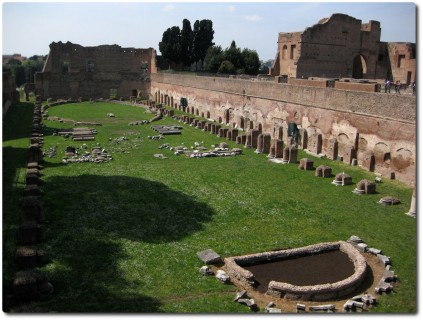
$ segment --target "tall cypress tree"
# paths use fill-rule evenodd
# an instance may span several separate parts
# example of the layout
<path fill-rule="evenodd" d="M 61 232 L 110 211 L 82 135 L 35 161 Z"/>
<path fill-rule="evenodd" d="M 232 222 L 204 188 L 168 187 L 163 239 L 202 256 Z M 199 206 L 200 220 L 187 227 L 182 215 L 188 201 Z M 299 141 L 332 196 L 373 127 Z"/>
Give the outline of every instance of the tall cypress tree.
<path fill-rule="evenodd" d="M 182 63 L 186 66 L 190 66 L 193 60 L 193 32 L 191 28 L 191 24 L 189 20 L 184 18 L 183 22 L 183 26 L 181 32 L 181 55 Z"/>

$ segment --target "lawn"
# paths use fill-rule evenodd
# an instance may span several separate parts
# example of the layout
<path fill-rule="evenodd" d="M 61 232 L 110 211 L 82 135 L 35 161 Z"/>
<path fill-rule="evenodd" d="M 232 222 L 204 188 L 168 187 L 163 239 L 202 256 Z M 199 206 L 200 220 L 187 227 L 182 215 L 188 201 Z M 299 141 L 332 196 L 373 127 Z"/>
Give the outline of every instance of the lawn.
<path fill-rule="evenodd" d="M 14 303 L 7 286 L 13 275 L 13 254 L 16 247 L 14 239 L 19 223 L 19 201 L 23 186 L 32 112 L 32 104 L 20 104 L 8 115 L 3 127 L 3 280 L 4 310 L 54 312 L 240 313 L 251 312 L 246 306 L 233 302 L 237 288 L 232 285 L 223 285 L 213 277 L 203 277 L 197 270 L 203 265 L 195 253 L 211 248 L 223 257 L 266 251 L 278 248 L 294 248 L 326 241 L 347 240 L 352 234 L 361 237 L 369 246 L 382 249 L 392 260 L 392 269 L 401 277 L 392 294 L 378 297 L 378 306 L 370 311 L 376 313 L 415 313 L 417 309 L 417 251 L 416 220 L 406 215 L 410 207 L 412 189 L 398 181 L 385 179 L 379 184 L 375 195 L 357 195 L 351 192 L 360 179 L 374 179 L 374 174 L 339 162 L 311 157 L 299 149 L 299 158 L 313 158 L 315 167 L 321 164 L 331 166 L 334 174 L 344 171 L 353 177 L 353 186 L 337 187 L 331 184 L 332 178 L 316 178 L 313 171 L 298 170 L 297 164 L 274 164 L 264 155 L 185 124 L 181 135 L 171 135 L 157 141 L 147 138 L 157 134 L 149 125 L 129 126 L 128 122 L 151 119 L 154 115 L 140 107 L 107 103 L 85 103 L 59 105 L 48 109 L 49 115 L 80 121 L 99 122 L 95 141 L 79 142 L 52 135 L 53 129 L 73 127 L 68 124 L 45 120 L 46 129 L 44 151 L 56 146 L 58 151 L 55 157 L 45 157 L 43 173 L 44 190 L 43 201 L 46 208 L 47 240 L 38 246 L 49 254 L 51 261 L 40 270 L 47 274 L 55 290 L 51 298 L 22 306 Z M 163 143 L 190 148 L 197 142 L 208 148 L 221 142 L 244 150 L 240 156 L 195 159 L 176 155 L 168 149 L 158 149 Z M 66 146 L 82 148 L 84 143 L 90 151 L 93 146 L 102 146 L 114 159 L 106 163 L 84 163 L 62 164 Z M 395 206 L 384 206 L 378 203 L 379 198 L 387 195 L 398 197 L 402 203 Z M 165 117 L 154 124 L 182 124 L 171 118 Z M 156 153 L 162 153 L 167 159 L 155 158 Z M 107 117 L 112 112 L 116 117 Z"/>

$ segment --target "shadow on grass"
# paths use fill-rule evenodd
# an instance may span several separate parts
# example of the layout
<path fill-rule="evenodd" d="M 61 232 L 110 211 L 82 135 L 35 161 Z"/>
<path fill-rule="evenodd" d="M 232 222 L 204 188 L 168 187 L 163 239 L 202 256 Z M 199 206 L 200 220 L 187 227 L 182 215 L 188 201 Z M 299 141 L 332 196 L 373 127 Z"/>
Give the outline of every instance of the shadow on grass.
<path fill-rule="evenodd" d="M 19 103 L 12 106 L 5 118 L 3 122 L 3 142 L 10 140 L 25 138 L 29 138 L 31 134 L 31 125 L 33 116 L 34 108 L 34 103 Z"/>
<path fill-rule="evenodd" d="M 57 222 L 68 229 L 77 229 L 81 231 L 87 228 L 92 229 L 108 235 L 135 241 L 141 241 L 151 243 L 160 243 L 178 240 L 202 229 L 205 222 L 210 221 L 214 211 L 207 204 L 199 202 L 190 196 L 174 190 L 161 183 L 138 178 L 122 176 L 108 176 L 83 175 L 72 177 L 54 177 L 46 181 L 44 198 L 47 209 L 47 217 L 52 221 L 53 225 Z M 54 234 L 60 236 L 54 229 Z M 49 212 L 55 212 L 52 216 Z"/>
<path fill-rule="evenodd" d="M 47 224 L 48 231 L 45 249 L 52 261 L 46 268 L 48 277 L 56 290 L 49 300 L 38 302 L 35 308 L 25 304 L 14 309 L 18 312 L 26 312 L 26 307 L 32 312 L 116 312 L 149 313 L 160 312 L 160 301 L 145 294 L 144 286 L 152 286 L 143 282 L 148 278 L 137 267 L 138 263 L 143 264 L 143 259 L 148 259 L 148 252 L 140 252 L 139 262 L 129 266 L 133 261 L 128 256 L 128 250 L 144 250 L 132 242 L 141 242 L 158 244 L 180 240 L 202 229 L 204 223 L 212 218 L 213 210 L 206 204 L 197 201 L 188 195 L 172 190 L 164 184 L 143 179 L 120 176 L 110 176 L 83 175 L 75 177 L 54 177 L 46 181 L 43 199 L 46 209 Z M 160 279 L 158 283 L 153 285 L 160 287 Z"/>
<path fill-rule="evenodd" d="M 141 293 L 144 283 L 140 280 L 128 280 L 124 275 L 119 265 L 126 257 L 124 250 L 119 244 L 103 235 L 87 227 L 83 230 L 77 229 L 62 234 L 48 241 L 48 253 L 52 261 L 47 266 L 46 274 L 53 285 L 54 291 L 48 298 L 34 302 L 28 301 L 15 301 L 9 287 L 7 294 L 9 298 L 3 300 L 3 312 L 14 313 L 102 313 L 155 313 L 160 312 L 161 301 Z"/>

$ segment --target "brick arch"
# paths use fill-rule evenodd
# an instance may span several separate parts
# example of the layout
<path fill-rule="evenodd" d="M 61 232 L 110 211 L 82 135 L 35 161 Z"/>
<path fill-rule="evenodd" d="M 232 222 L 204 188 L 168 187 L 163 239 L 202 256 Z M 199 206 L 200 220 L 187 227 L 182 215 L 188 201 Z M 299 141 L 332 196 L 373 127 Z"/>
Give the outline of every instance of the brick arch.
<path fill-rule="evenodd" d="M 354 57 L 353 64 L 353 69 L 352 78 L 360 79 L 364 77 L 363 76 L 367 74 L 367 63 L 365 57 L 362 55 L 357 55 Z"/>
<path fill-rule="evenodd" d="M 390 148 L 386 143 L 380 142 L 376 144 L 374 148 L 374 152 L 376 164 L 380 164 L 386 167 L 390 167 L 390 161 L 391 157 Z"/>
<path fill-rule="evenodd" d="M 368 142 L 365 138 L 361 137 L 360 137 L 358 141 L 358 151 L 363 152 L 367 150 L 368 148 Z"/>
<path fill-rule="evenodd" d="M 339 155 L 343 155 L 347 146 L 350 144 L 350 140 L 349 136 L 345 133 L 341 133 L 337 135 L 338 147 L 338 151 Z"/>
<path fill-rule="evenodd" d="M 393 155 L 392 160 L 391 159 L 393 168 L 397 170 L 401 170 L 407 168 L 414 163 L 413 153 L 409 149 L 403 148 L 398 148 Z"/>

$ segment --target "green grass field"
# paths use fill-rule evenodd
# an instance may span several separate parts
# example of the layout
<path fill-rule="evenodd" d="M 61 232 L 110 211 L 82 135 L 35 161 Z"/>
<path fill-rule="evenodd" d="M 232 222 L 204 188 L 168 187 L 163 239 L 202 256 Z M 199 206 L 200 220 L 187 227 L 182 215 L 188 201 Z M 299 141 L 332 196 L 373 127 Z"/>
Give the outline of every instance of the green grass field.
<path fill-rule="evenodd" d="M 79 142 L 51 135 L 51 128 L 72 128 L 69 124 L 50 121 L 43 121 L 47 128 L 43 151 L 57 145 L 57 156 L 45 159 L 43 177 L 45 194 L 42 199 L 46 208 L 47 240 L 39 246 L 49 254 L 52 261 L 40 270 L 47 274 L 55 290 L 49 299 L 21 306 L 14 303 L 7 286 L 14 274 L 13 257 L 20 212 L 19 200 L 22 193 L 26 162 L 26 149 L 29 143 L 32 108 L 31 104 L 20 104 L 8 114 L 3 130 L 3 308 L 20 311 L 61 312 L 232 313 L 249 313 L 249 308 L 232 301 L 238 288 L 231 285 L 223 285 L 213 277 L 203 277 L 197 270 L 203 265 L 195 253 L 211 248 L 223 257 L 267 251 L 277 248 L 299 247 L 326 241 L 347 240 L 352 234 L 361 237 L 369 246 L 380 249 L 391 258 L 392 268 L 400 279 L 393 293 L 378 297 L 378 304 L 372 313 L 415 313 L 417 309 L 417 251 L 416 220 L 406 215 L 410 207 L 412 189 L 397 181 L 384 180 L 377 188 L 376 195 L 357 195 L 352 192 L 357 182 L 365 178 L 374 180 L 374 174 L 336 161 L 314 158 L 299 150 L 299 159 L 305 157 L 313 158 L 315 167 L 321 164 L 332 166 L 333 173 L 345 172 L 353 177 L 353 186 L 337 187 L 331 184 L 332 178 L 316 178 L 313 171 L 300 171 L 295 164 L 284 165 L 272 163 L 262 154 L 255 154 L 253 149 L 243 149 L 243 156 L 195 159 L 176 155 L 168 149 L 158 149 L 162 144 L 192 146 L 196 141 L 206 147 L 223 142 L 239 148 L 237 144 L 184 124 L 181 135 L 165 136 L 164 140 L 152 141 L 146 137 L 158 134 L 149 125 L 129 126 L 128 122 L 153 118 L 144 108 L 106 103 L 79 103 L 48 108 L 49 115 L 81 121 L 100 122 L 95 141 Z M 113 156 L 112 162 L 98 164 L 92 163 L 62 164 L 66 146 L 80 148 L 84 142 L 90 148 L 99 144 Z M 387 195 L 398 197 L 402 204 L 387 207 L 377 203 L 380 198 Z M 155 124 L 181 124 L 171 118 L 165 117 Z M 155 153 L 163 153 L 168 159 L 154 158 Z M 115 139 L 120 137 L 128 138 L 118 144 Z M 106 116 L 110 111 L 114 118 Z"/>

